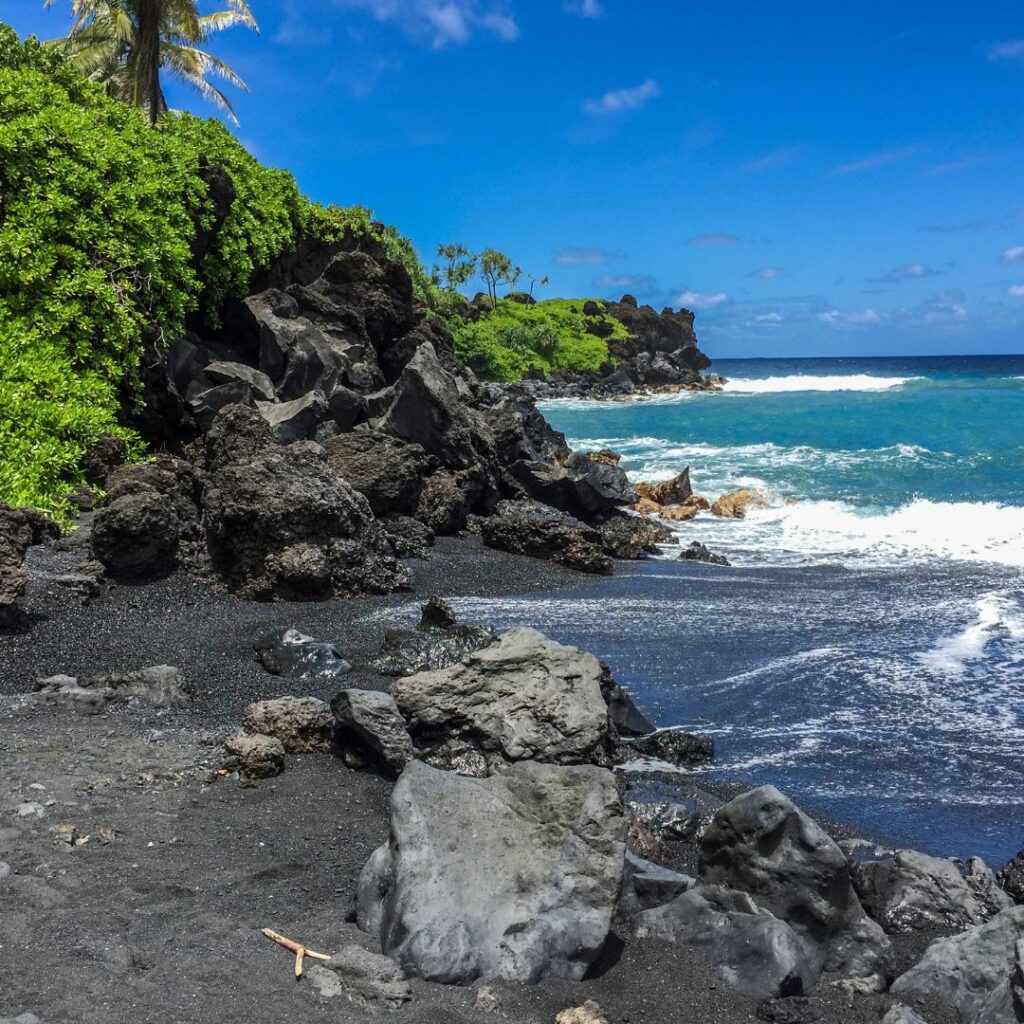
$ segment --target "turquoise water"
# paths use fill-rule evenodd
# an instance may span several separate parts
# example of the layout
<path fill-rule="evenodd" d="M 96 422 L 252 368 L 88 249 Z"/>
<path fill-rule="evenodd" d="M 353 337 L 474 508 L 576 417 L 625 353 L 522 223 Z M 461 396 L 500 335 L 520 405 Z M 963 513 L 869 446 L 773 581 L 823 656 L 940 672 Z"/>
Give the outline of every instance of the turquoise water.
<path fill-rule="evenodd" d="M 501 625 L 524 621 L 603 656 L 660 723 L 714 732 L 719 750 L 713 773 L 748 783 L 773 782 L 814 810 L 849 820 L 893 841 L 948 855 L 980 854 L 998 865 L 1024 846 L 1024 357 L 951 359 L 717 361 L 713 369 L 731 380 L 723 394 L 693 394 L 620 404 L 567 401 L 546 404 L 544 414 L 578 448 L 610 447 L 624 454 L 623 465 L 635 480 L 665 478 L 690 465 L 695 490 L 712 498 L 741 485 L 765 491 L 771 506 L 736 522 L 704 515 L 678 527 L 678 542 L 699 539 L 734 562 L 729 570 L 682 563 L 672 549 L 661 560 L 625 567 L 611 580 L 583 583 L 576 591 L 520 600 L 463 602 L 463 610 Z"/>

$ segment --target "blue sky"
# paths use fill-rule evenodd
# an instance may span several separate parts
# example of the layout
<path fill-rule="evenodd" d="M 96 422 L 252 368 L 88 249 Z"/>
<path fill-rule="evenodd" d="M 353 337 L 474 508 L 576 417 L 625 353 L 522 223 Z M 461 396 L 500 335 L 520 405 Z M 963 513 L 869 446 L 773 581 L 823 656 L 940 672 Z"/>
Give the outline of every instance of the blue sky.
<path fill-rule="evenodd" d="M 960 0 L 835 3 L 642 0 L 251 0 L 262 35 L 231 29 L 211 44 L 249 82 L 251 93 L 235 93 L 239 136 L 261 160 L 291 169 L 308 195 L 325 202 L 363 203 L 410 235 L 427 260 L 439 241 L 499 247 L 530 273 L 552 278 L 543 295 L 615 297 L 628 290 L 652 304 L 694 307 L 701 344 L 712 356 L 1024 352 L 1024 10 L 1018 0 L 967 4 Z M 0 15 L 22 33 L 62 34 L 67 3 L 43 12 L 41 0 L 1 0 Z M 190 94 L 171 90 L 172 104 L 204 109 Z"/>

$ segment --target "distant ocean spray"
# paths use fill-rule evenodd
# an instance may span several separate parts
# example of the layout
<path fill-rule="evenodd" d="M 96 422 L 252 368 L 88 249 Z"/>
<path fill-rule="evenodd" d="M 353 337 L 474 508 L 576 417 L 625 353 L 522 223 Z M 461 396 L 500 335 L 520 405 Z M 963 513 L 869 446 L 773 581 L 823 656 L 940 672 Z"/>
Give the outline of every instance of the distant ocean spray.
<path fill-rule="evenodd" d="M 807 803 L 909 844 L 944 854 L 981 854 L 998 863 L 1024 846 L 1024 357 L 717 361 L 713 369 L 730 379 L 723 393 L 687 393 L 619 404 L 569 400 L 546 403 L 544 413 L 577 449 L 615 449 L 633 480 L 663 479 L 690 465 L 695 491 L 711 498 L 742 485 L 767 492 L 771 505 L 734 522 L 703 515 L 678 527 L 680 544 L 697 539 L 730 558 L 734 568 L 692 567 L 671 550 L 659 562 L 626 569 L 611 580 L 537 601 L 473 602 L 476 613 L 499 623 L 530 622 L 606 657 L 663 724 L 714 731 L 721 755 L 713 771 L 724 777 L 776 783 Z"/>

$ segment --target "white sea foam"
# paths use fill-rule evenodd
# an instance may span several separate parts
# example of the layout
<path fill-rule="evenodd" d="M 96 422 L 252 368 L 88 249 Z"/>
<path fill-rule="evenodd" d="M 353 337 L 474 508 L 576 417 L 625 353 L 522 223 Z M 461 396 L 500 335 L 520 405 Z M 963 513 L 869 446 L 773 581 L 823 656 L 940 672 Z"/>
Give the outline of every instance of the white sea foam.
<path fill-rule="evenodd" d="M 943 638 L 931 649 L 917 655 L 917 661 L 929 670 L 963 676 L 972 664 L 985 658 L 987 649 L 992 641 L 1001 637 L 1015 641 L 1024 640 L 1024 617 L 1017 602 L 1005 592 L 993 592 L 982 595 L 975 602 L 976 618 L 961 631 L 951 636 Z"/>
<path fill-rule="evenodd" d="M 826 376 L 798 375 L 762 378 L 730 378 L 723 387 L 724 393 L 749 395 L 791 392 L 884 391 L 901 387 L 910 382 L 926 379 L 922 377 L 894 377 L 864 374 Z"/>

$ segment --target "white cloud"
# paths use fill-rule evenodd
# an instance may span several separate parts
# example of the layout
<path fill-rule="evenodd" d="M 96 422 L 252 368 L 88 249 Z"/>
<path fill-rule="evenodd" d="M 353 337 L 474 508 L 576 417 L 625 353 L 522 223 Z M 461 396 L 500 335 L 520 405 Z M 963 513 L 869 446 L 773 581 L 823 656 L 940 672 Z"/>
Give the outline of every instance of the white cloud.
<path fill-rule="evenodd" d="M 833 328 L 841 328 L 851 326 L 862 326 L 876 324 L 882 321 L 882 316 L 873 309 L 866 309 L 862 311 L 852 311 L 848 312 L 837 309 L 832 309 L 818 314 L 818 320 Z"/>
<path fill-rule="evenodd" d="M 798 145 L 773 151 L 758 158 L 749 161 L 741 166 L 740 170 L 746 173 L 760 173 L 788 165 L 798 158 L 804 151 L 806 147 L 802 145 Z"/>
<path fill-rule="evenodd" d="M 917 151 L 917 147 L 903 147 L 874 153 L 854 161 L 836 167 L 831 171 L 832 175 L 843 176 L 881 168 L 906 159 Z"/>
<path fill-rule="evenodd" d="M 1007 249 L 1003 252 L 1000 258 L 1000 263 L 1008 264 L 1020 262 L 1024 262 L 1024 246 L 1015 246 Z"/>
<path fill-rule="evenodd" d="M 770 312 L 755 316 L 755 322 L 764 325 L 780 325 L 783 321 L 783 317 L 777 312 Z"/>
<path fill-rule="evenodd" d="M 876 280 L 886 283 L 899 283 L 906 280 L 913 280 L 939 276 L 941 272 L 933 269 L 925 263 L 918 262 L 901 266 L 894 268 L 881 276 Z"/>
<path fill-rule="evenodd" d="M 638 290 L 646 290 L 652 288 L 656 280 L 650 275 L 639 275 L 623 274 L 621 275 L 601 275 L 593 281 L 594 287 L 602 290 L 615 289 Z"/>
<path fill-rule="evenodd" d="M 693 310 L 708 310 L 728 301 L 728 295 L 722 292 L 714 293 L 704 293 L 688 290 L 681 293 L 676 300 L 676 305 Z"/>
<path fill-rule="evenodd" d="M 463 44 L 469 41 L 476 29 L 491 33 L 506 41 L 513 41 L 519 37 L 519 28 L 507 4 L 494 0 L 336 0 L 342 7 L 367 11 L 375 20 L 384 23 L 395 23 L 410 37 L 427 41 L 438 50 L 450 44 Z"/>
<path fill-rule="evenodd" d="M 995 45 L 989 50 L 988 59 L 991 61 L 1010 60 L 1018 61 L 1024 63 L 1024 39 L 1009 41 Z"/>
<path fill-rule="evenodd" d="M 579 266 L 583 265 L 596 266 L 602 265 L 621 254 L 597 247 L 585 247 L 567 246 L 555 251 L 555 262 L 561 266 Z"/>
<path fill-rule="evenodd" d="M 651 78 L 637 86 L 609 91 L 600 97 L 584 101 L 583 107 L 586 112 L 593 115 L 607 115 L 637 110 L 641 108 L 650 100 L 658 97 L 661 93 L 658 83 Z"/>
<path fill-rule="evenodd" d="M 594 19 L 601 18 L 604 13 L 603 5 L 598 0 L 570 0 L 566 4 L 566 10 L 583 18 Z"/>
<path fill-rule="evenodd" d="M 746 275 L 751 278 L 766 280 L 772 280 L 780 278 L 783 274 L 783 269 L 779 267 L 770 266 L 757 269 Z"/>
<path fill-rule="evenodd" d="M 1012 297 L 1019 298 L 1024 298 L 1024 283 L 1020 284 L 1011 285 L 1006 292 Z"/>

